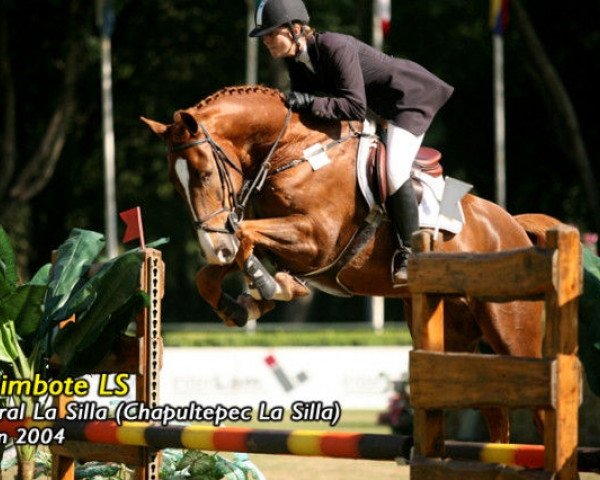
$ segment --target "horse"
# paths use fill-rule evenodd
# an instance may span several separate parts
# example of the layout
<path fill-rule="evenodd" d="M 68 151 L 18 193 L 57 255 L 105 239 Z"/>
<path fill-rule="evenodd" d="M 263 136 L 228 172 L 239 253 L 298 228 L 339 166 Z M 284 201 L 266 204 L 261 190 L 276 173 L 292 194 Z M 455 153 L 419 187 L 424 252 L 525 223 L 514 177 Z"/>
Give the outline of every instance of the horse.
<path fill-rule="evenodd" d="M 174 123 L 166 124 L 140 117 L 167 145 L 169 178 L 190 210 L 200 247 L 208 263 L 196 274 L 196 285 L 199 293 L 214 309 L 227 325 L 241 325 L 273 308 L 274 300 L 289 301 L 309 293 L 305 281 L 329 293 L 404 298 L 410 307 L 409 287 L 394 285 L 390 267 L 396 246 L 393 228 L 388 220 L 381 222 L 363 248 L 347 257 L 343 268 L 333 268 L 371 212 L 357 185 L 356 156 L 362 122 L 327 121 L 287 109 L 280 91 L 260 86 L 238 86 L 221 89 L 190 108 L 174 112 Z M 465 297 L 447 302 L 445 310 L 446 348 L 450 351 L 474 352 L 482 339 L 498 354 L 541 358 L 542 331 L 541 302 L 486 303 Z M 435 249 L 442 252 L 493 252 L 532 246 L 532 238 L 538 243 L 545 243 L 543 226 L 553 221 L 550 217 L 531 215 L 516 219 L 499 206 L 469 193 L 460 200 L 466 222 L 459 234 L 441 233 Z M 492 441 L 506 443 L 509 439 L 508 413 L 502 408 L 483 409 Z M 256 288 L 234 299 L 222 290 L 223 277 L 236 269 L 242 270 Z M 326 146 L 330 163 L 316 170 L 304 159 L 304 150 L 318 143 Z M 257 257 L 268 257 L 277 269 L 273 277 Z M 536 425 L 541 427 L 542 419 L 539 411 L 535 416 Z"/>

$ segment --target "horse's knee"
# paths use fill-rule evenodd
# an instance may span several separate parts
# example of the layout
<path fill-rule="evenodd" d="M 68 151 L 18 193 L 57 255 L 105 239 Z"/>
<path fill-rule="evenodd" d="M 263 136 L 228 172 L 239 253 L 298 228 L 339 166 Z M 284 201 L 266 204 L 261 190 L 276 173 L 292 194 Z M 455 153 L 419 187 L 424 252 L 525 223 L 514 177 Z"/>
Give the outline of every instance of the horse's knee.
<path fill-rule="evenodd" d="M 290 301 L 297 297 L 301 297 L 309 295 L 310 291 L 305 285 L 292 276 L 284 272 L 279 272 L 274 276 L 278 286 L 277 294 L 273 299 L 283 301 Z"/>
<path fill-rule="evenodd" d="M 197 290 L 201 297 L 209 303 L 212 307 L 216 309 L 221 298 L 222 290 L 220 281 L 215 281 L 215 277 L 206 270 L 210 267 L 206 267 L 197 271 L 195 278 L 195 282 Z"/>
<path fill-rule="evenodd" d="M 253 254 L 254 246 L 254 241 L 251 239 L 243 222 L 239 226 L 238 230 L 236 231 L 236 235 L 240 243 L 236 258 L 239 268 L 243 270 L 243 266 L 247 259 Z"/>

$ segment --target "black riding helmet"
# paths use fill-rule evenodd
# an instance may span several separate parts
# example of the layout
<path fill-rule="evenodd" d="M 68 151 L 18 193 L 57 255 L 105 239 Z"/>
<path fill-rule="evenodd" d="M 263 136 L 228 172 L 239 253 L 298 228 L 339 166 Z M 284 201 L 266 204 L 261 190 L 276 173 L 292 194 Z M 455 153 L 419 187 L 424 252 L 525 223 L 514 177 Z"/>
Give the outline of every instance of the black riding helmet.
<path fill-rule="evenodd" d="M 309 22 L 309 15 L 302 0 L 262 0 L 256 9 L 255 22 L 255 27 L 249 34 L 250 37 L 259 37 L 269 33 L 282 25 L 290 25 L 296 21 L 306 24 Z"/>

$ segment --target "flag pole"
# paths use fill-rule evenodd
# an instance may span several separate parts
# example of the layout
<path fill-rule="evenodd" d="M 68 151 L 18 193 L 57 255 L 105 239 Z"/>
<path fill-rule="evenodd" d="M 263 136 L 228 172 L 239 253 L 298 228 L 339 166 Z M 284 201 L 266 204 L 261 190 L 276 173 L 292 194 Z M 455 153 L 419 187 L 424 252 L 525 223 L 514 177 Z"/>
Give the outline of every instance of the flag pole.
<path fill-rule="evenodd" d="M 371 42 L 373 47 L 379 50 L 383 50 L 384 34 L 383 22 L 390 22 L 391 18 L 391 4 L 390 0 L 373 0 L 372 9 L 372 37 Z M 384 329 L 385 317 L 385 301 L 383 297 L 377 296 L 373 297 L 366 297 L 366 313 L 367 319 L 371 324 L 375 333 L 382 333 Z"/>
<path fill-rule="evenodd" d="M 258 68 L 258 41 L 256 38 L 252 38 L 246 35 L 246 76 L 245 80 L 246 84 L 251 85 L 257 84 L 258 76 L 257 72 Z M 255 0 L 246 0 L 247 12 L 247 32 L 250 32 L 254 25 Z"/>
<path fill-rule="evenodd" d="M 102 103 L 103 146 L 104 158 L 104 214 L 107 257 L 112 258 L 116 256 L 118 252 L 115 166 L 115 145 L 113 111 L 112 81 L 111 46 L 111 36 L 114 23 L 114 12 L 111 0 L 97 0 L 97 22 L 101 35 L 101 81 Z"/>
<path fill-rule="evenodd" d="M 497 204 L 506 209 L 506 158 L 505 105 L 504 70 L 504 43 L 503 34 L 508 22 L 508 4 L 509 0 L 490 0 L 490 27 L 492 32 L 493 48 L 493 74 L 494 104 L 495 154 L 495 200 Z"/>
<path fill-rule="evenodd" d="M 504 80 L 504 43 L 502 35 L 495 33 L 493 37 L 494 65 L 494 86 L 495 146 L 495 181 L 496 203 L 506 209 L 506 166 L 505 153 L 506 149 L 505 144 L 506 140 L 505 131 L 505 103 Z"/>

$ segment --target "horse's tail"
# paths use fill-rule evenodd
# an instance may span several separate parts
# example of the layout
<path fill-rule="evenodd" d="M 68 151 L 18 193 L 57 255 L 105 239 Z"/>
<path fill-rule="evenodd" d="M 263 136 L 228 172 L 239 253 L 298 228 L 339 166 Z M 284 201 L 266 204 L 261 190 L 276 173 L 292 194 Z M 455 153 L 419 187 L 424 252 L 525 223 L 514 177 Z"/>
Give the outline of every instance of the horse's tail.
<path fill-rule="evenodd" d="M 533 244 L 541 248 L 546 248 L 546 231 L 561 224 L 562 222 L 555 218 L 544 214 L 528 213 L 514 216 L 515 219 L 526 232 Z"/>

